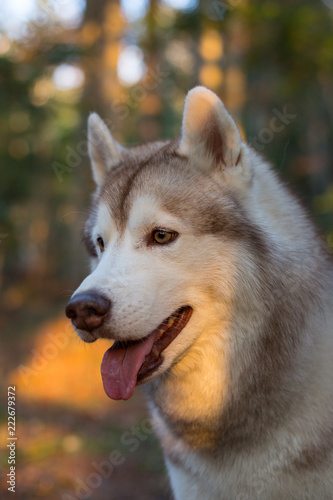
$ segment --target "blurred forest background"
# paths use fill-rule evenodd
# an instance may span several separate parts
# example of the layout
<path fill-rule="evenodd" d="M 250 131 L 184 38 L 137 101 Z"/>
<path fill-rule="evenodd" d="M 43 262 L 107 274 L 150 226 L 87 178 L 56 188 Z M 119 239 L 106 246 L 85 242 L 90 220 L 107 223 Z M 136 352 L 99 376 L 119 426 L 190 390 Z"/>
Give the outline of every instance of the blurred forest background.
<path fill-rule="evenodd" d="M 83 346 L 76 338 L 63 316 L 67 299 L 87 272 L 88 259 L 80 240 L 92 188 L 86 141 L 86 121 L 90 111 L 97 111 L 108 123 L 117 139 L 129 145 L 179 135 L 184 98 L 188 90 L 198 84 L 205 85 L 220 95 L 250 144 L 267 157 L 301 196 L 332 249 L 333 241 L 333 0 L 121 0 L 11 0 L 0 4 L 0 257 L 1 399 L 1 422 L 0 432 L 1 462 L 0 493 L 6 494 L 7 452 L 5 445 L 7 434 L 7 384 L 16 385 L 18 396 L 18 471 L 17 496 L 18 500 L 92 498 L 97 500 L 168 499 L 169 495 L 161 454 L 151 433 L 141 430 L 138 447 L 126 445 L 126 439 L 142 427 L 147 415 L 139 392 L 129 403 L 113 403 L 103 394 L 98 368 L 106 345 Z M 123 455 L 124 463 L 102 473 L 96 470 L 113 448 Z"/>

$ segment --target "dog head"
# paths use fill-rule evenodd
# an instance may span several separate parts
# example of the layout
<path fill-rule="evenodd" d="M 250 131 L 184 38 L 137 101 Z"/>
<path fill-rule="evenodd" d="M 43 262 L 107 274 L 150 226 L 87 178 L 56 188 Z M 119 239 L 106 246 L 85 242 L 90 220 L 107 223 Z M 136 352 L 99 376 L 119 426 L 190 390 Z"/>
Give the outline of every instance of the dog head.
<path fill-rule="evenodd" d="M 251 272 L 251 261 L 242 258 L 242 254 L 250 255 L 253 248 L 261 253 L 261 241 L 244 213 L 243 204 L 249 195 L 252 177 L 248 148 L 242 141 L 236 125 L 217 96 L 203 87 L 198 87 L 189 92 L 185 104 L 181 137 L 175 140 L 156 143 L 125 149 L 113 138 L 104 122 L 95 113 L 89 117 L 89 149 L 93 176 L 97 186 L 91 213 L 85 228 L 84 239 L 92 261 L 92 271 L 75 292 L 65 310 L 82 339 L 88 343 L 100 338 L 109 338 L 116 341 L 103 357 L 102 370 L 104 386 L 108 395 L 115 399 L 127 399 L 132 395 L 135 385 L 167 372 L 184 359 L 202 335 L 219 330 L 222 322 L 229 322 L 231 307 L 235 300 L 235 282 L 241 275 L 243 266 L 247 266 L 247 277 Z"/>

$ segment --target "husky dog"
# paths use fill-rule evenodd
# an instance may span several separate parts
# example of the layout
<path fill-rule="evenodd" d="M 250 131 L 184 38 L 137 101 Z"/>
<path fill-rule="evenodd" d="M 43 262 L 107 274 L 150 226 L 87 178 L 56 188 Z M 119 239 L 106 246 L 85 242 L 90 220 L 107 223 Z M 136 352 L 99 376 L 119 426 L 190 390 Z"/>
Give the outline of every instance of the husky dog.
<path fill-rule="evenodd" d="M 93 263 L 92 271 L 72 296 L 66 310 L 81 338 L 87 343 L 105 337 L 115 341 L 104 355 L 101 368 L 105 391 L 111 399 L 131 398 L 136 385 L 145 384 L 151 412 L 163 450 L 176 500 L 333 500 L 333 267 L 329 254 L 300 205 L 261 157 L 243 142 L 236 125 L 217 96 L 205 88 L 196 86 L 186 97 L 181 138 L 126 149 L 118 144 L 97 114 L 89 117 L 89 147 L 93 176 L 97 186 L 91 213 L 84 232 L 84 238 Z"/>

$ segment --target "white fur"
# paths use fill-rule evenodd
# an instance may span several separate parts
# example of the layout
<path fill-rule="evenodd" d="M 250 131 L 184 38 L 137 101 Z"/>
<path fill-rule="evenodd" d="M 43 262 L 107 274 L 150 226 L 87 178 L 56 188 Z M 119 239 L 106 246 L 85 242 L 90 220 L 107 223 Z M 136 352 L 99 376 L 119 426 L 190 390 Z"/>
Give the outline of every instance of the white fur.
<path fill-rule="evenodd" d="M 308 469 L 294 466 L 307 449 L 324 449 L 323 431 L 332 429 L 333 403 L 333 334 L 332 265 L 325 260 L 321 245 L 298 203 L 278 180 L 267 164 L 241 142 L 239 132 L 220 100 L 209 90 L 199 87 L 189 93 L 185 107 L 179 152 L 187 156 L 194 171 L 206 171 L 222 189 L 227 188 L 237 199 L 248 219 L 261 230 L 271 251 L 285 274 L 285 293 L 264 297 L 260 294 L 260 271 L 255 263 L 255 256 L 242 242 L 226 236 L 213 234 L 194 234 L 181 215 L 170 214 L 163 206 L 158 190 L 140 194 L 133 200 L 124 230 L 119 231 L 106 202 L 100 202 L 92 235 L 94 242 L 100 235 L 105 243 L 105 251 L 99 255 L 97 266 L 75 293 L 96 289 L 112 301 L 112 314 L 106 329 L 117 339 L 136 339 L 145 337 L 180 306 L 189 305 L 194 309 L 188 324 L 163 353 L 163 363 L 153 375 L 149 387 L 154 394 L 150 406 L 158 435 L 164 451 L 176 500 L 305 500 L 328 500 L 333 498 L 332 449 L 322 454 L 323 464 Z M 223 453 L 223 442 L 218 454 L 212 452 L 214 445 L 209 434 L 205 435 L 205 424 L 216 421 L 241 389 L 241 374 L 245 372 L 251 378 L 255 370 L 254 348 L 261 341 L 258 337 L 273 312 L 275 302 L 298 299 L 303 292 L 296 277 L 308 283 L 321 305 L 317 312 L 310 311 L 304 322 L 300 344 L 293 362 L 289 388 L 299 400 L 297 409 L 287 422 L 280 420 L 270 432 L 269 441 L 252 448 L 232 449 L 227 457 Z M 91 150 L 94 178 L 101 186 L 121 150 L 95 116 L 89 120 L 91 126 L 102 130 L 105 144 Z M 216 165 L 208 152 L 205 130 L 210 116 L 214 121 L 217 133 L 222 135 L 225 165 Z M 198 436 L 208 449 L 203 452 L 184 435 L 179 435 L 173 428 L 173 422 L 190 422 L 194 420 L 203 424 Z M 156 226 L 179 233 L 179 237 L 170 245 L 149 247 L 146 238 Z M 79 332 L 89 342 L 89 333 Z M 105 164 L 105 152 L 111 157 Z"/>
<path fill-rule="evenodd" d="M 103 183 L 106 173 L 113 165 L 117 163 L 123 150 L 122 146 L 113 138 L 109 130 L 103 120 L 96 113 L 92 113 L 89 117 L 88 122 L 88 149 L 91 160 L 92 170 L 93 177 L 97 185 L 101 185 Z"/>
<path fill-rule="evenodd" d="M 180 144 L 180 152 L 186 155 L 191 154 L 200 167 L 205 166 L 205 156 L 207 159 L 207 152 L 204 151 L 205 147 L 202 138 L 203 132 L 210 120 L 214 119 L 226 145 L 225 166 L 230 167 L 235 165 L 240 152 L 241 142 L 240 134 L 234 122 L 221 101 L 213 92 L 203 87 L 196 87 L 188 93 L 185 103 L 182 128 L 182 136 Z"/>

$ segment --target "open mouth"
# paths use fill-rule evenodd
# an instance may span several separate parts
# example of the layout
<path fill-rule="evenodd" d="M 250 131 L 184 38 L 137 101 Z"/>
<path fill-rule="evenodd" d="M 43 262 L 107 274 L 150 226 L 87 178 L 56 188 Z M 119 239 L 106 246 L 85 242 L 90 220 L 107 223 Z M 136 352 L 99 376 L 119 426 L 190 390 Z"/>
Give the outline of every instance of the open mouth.
<path fill-rule="evenodd" d="M 183 329 L 189 321 L 193 310 L 190 306 L 183 306 L 166 319 L 152 332 L 146 337 L 142 339 L 126 341 L 115 341 L 113 345 L 107 350 L 103 358 L 101 369 L 102 378 L 105 391 L 108 396 L 113 399 L 129 399 L 132 395 L 136 385 L 144 382 L 163 362 L 162 352 L 167 348 Z"/>

